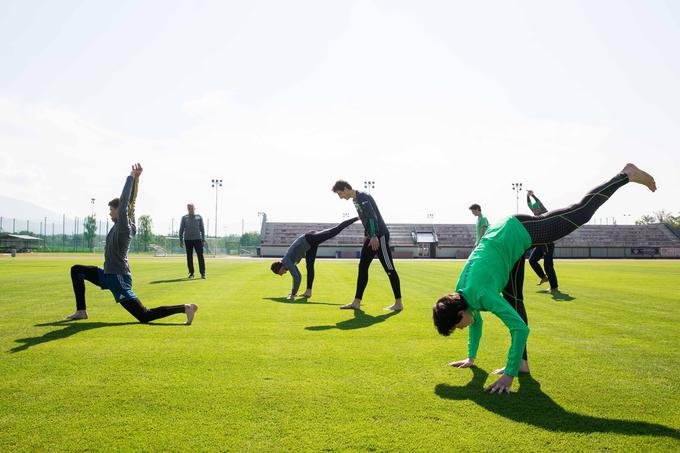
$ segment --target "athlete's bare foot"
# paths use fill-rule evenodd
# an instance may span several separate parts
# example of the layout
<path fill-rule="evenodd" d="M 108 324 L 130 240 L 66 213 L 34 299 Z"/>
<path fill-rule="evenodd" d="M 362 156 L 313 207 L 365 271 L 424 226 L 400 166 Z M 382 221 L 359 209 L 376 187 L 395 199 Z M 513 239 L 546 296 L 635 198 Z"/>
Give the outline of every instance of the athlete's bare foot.
<path fill-rule="evenodd" d="M 74 314 L 67 316 L 66 315 L 66 319 L 73 320 L 88 319 L 88 315 L 86 310 L 77 310 Z"/>
<path fill-rule="evenodd" d="M 361 301 L 360 299 L 355 299 L 352 303 L 344 305 L 341 306 L 340 309 L 353 309 L 358 310 L 360 309 Z"/>
<path fill-rule="evenodd" d="M 546 277 L 542 277 L 538 284 L 535 286 L 539 286 L 549 281 L 550 280 Z"/>
<path fill-rule="evenodd" d="M 193 321 L 195 314 L 199 307 L 195 304 L 186 304 L 185 307 L 185 312 L 187 316 L 187 321 L 186 319 L 185 325 L 191 325 Z"/>
<path fill-rule="evenodd" d="M 299 295 L 299 297 L 305 298 L 309 298 L 312 297 L 312 293 L 310 289 L 307 289 L 304 293 Z"/>
<path fill-rule="evenodd" d="M 520 373 L 529 374 L 530 372 L 527 360 L 522 359 L 521 364 L 519 371 Z M 500 375 L 504 374 L 505 368 L 505 367 L 501 368 L 493 371 L 492 374 L 499 375 Z"/>
<path fill-rule="evenodd" d="M 637 183 L 644 185 L 649 188 L 652 192 L 656 191 L 657 187 L 654 179 L 651 175 L 644 171 L 640 169 L 632 163 L 628 163 L 621 172 L 629 176 L 629 181 Z"/>
<path fill-rule="evenodd" d="M 384 310 L 390 311 L 402 311 L 403 309 L 403 304 L 401 298 L 399 299 L 395 299 L 395 303 L 392 305 L 384 308 Z"/>

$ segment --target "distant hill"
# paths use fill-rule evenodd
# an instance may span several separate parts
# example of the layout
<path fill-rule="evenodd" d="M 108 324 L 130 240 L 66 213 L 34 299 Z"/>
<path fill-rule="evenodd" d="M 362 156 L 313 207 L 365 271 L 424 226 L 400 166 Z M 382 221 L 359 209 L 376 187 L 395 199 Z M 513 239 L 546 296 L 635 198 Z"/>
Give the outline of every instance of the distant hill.
<path fill-rule="evenodd" d="M 62 214 L 50 210 L 30 202 L 15 199 L 3 196 L 0 195 L 0 216 L 6 219 L 10 219 L 16 218 L 18 222 L 21 218 L 24 222 L 29 219 L 31 222 L 43 220 L 46 216 L 48 218 L 48 222 L 62 221 Z"/>
<path fill-rule="evenodd" d="M 28 230 L 37 233 L 40 231 L 40 223 L 47 217 L 48 231 L 51 231 L 51 224 L 55 223 L 55 231 L 61 233 L 63 221 L 63 214 L 58 213 L 30 202 L 11 198 L 0 195 L 0 217 L 2 217 L 2 231 L 8 232 L 12 232 L 14 222 L 14 228 L 16 232 L 27 230 L 27 220 L 29 224 Z M 72 232 L 74 227 L 74 218 L 66 217 L 66 233 Z"/>

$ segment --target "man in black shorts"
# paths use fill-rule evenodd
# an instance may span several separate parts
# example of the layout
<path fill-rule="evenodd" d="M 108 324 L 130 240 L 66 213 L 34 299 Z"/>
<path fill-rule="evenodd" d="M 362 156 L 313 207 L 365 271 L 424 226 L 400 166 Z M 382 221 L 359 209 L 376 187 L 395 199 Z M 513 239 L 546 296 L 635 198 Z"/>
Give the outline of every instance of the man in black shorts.
<path fill-rule="evenodd" d="M 114 223 L 106 238 L 104 269 L 93 266 L 74 265 L 71 269 L 71 278 L 76 301 L 77 311 L 73 314 L 66 317 L 71 320 L 88 319 L 85 297 L 85 280 L 99 286 L 102 290 L 107 289 L 111 291 L 116 302 L 120 304 L 140 322 L 144 323 L 179 313 L 186 313 L 187 320 L 185 324 L 190 325 L 198 308 L 197 304 L 188 304 L 158 307 L 149 309 L 143 305 L 132 290 L 132 279 L 128 261 L 128 252 L 130 243 L 136 229 L 130 215 L 133 210 L 139 177 L 143 170 L 140 164 L 134 164 L 131 173 L 127 178 L 120 198 L 115 198 L 109 202 L 111 219 Z"/>

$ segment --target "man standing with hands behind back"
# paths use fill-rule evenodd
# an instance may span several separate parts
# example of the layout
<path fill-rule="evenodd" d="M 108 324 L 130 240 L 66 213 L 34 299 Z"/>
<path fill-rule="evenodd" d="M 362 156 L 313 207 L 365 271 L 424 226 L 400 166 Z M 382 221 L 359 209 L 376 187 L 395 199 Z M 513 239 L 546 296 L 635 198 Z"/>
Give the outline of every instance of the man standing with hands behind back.
<path fill-rule="evenodd" d="M 192 202 L 187 205 L 188 214 L 184 215 L 180 221 L 179 236 L 180 247 L 186 246 L 187 263 L 189 274 L 188 279 L 194 279 L 193 249 L 197 255 L 199 265 L 199 269 L 202 279 L 206 279 L 205 270 L 205 265 L 203 253 L 203 248 L 205 241 L 205 232 L 202 217 L 195 213 L 195 208 Z"/>

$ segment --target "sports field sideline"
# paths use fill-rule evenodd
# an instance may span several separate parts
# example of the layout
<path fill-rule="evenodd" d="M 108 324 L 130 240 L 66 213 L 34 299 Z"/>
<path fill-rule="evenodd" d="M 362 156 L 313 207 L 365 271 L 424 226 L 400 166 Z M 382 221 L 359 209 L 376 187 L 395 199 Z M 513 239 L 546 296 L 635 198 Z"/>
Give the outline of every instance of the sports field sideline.
<path fill-rule="evenodd" d="M 680 261 L 557 261 L 562 292 L 554 297 L 535 288 L 533 275 L 527 272 L 525 294 L 531 332 L 528 347 L 532 375 L 515 382 L 510 395 L 489 395 L 481 392 L 490 371 L 504 365 L 509 341 L 507 329 L 493 316 L 487 316 L 476 368 L 461 371 L 445 365 L 466 355 L 467 332 L 456 332 L 449 338 L 438 336 L 431 322 L 431 308 L 436 298 L 451 290 L 465 261 L 397 261 L 404 294 L 405 311 L 396 313 L 381 310 L 393 300 L 388 281 L 379 265 L 373 264 L 362 311 L 341 311 L 337 307 L 351 301 L 356 281 L 356 260 L 318 260 L 314 296 L 307 302 L 287 302 L 290 278 L 273 276 L 265 259 L 208 260 L 208 280 L 185 280 L 184 258 L 130 259 L 136 293 L 147 306 L 197 303 L 200 307 L 192 326 L 183 326 L 182 314 L 143 326 L 113 302 L 110 293 L 86 284 L 90 319 L 76 322 L 62 321 L 75 308 L 68 268 L 74 263 L 101 265 L 101 256 L 24 256 L 0 259 L 0 451 L 136 450 L 199 451 L 329 451 L 642 450 L 670 451 L 680 449 Z"/>

